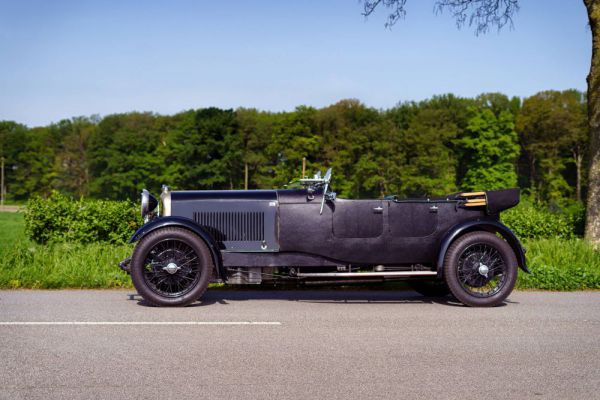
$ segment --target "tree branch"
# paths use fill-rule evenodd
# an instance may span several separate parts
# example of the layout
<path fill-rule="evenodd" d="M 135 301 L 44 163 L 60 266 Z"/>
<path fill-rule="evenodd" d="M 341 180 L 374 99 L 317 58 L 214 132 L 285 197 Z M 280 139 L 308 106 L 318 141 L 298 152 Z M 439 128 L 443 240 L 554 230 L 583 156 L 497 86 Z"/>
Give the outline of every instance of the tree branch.
<path fill-rule="evenodd" d="M 361 0 L 363 3 L 363 12 L 362 14 L 366 17 L 370 16 L 375 10 L 378 6 L 382 5 L 386 8 L 391 10 L 386 21 L 385 26 L 387 28 L 391 28 L 400 18 L 404 18 L 406 14 L 405 5 L 408 0 Z"/>
<path fill-rule="evenodd" d="M 448 9 L 456 21 L 458 28 L 460 28 L 467 24 L 475 27 L 475 35 L 489 32 L 490 28 L 495 26 L 499 30 L 507 25 L 513 28 L 513 22 L 512 18 L 519 9 L 518 0 L 437 0 L 435 3 L 435 10 L 440 13 Z M 395 24 L 398 20 L 405 17 L 407 0 L 359 0 L 363 5 L 363 15 L 366 17 L 371 15 L 380 6 L 390 10 L 384 27 L 389 28 Z"/>
<path fill-rule="evenodd" d="M 476 35 L 488 33 L 490 28 L 494 26 L 499 30 L 508 24 L 512 29 L 513 25 L 512 17 L 519 9 L 518 0 L 438 0 L 436 3 L 436 10 L 442 13 L 444 9 L 448 9 L 456 21 L 458 29 L 462 27 L 468 22 L 469 27 L 474 26 Z"/>

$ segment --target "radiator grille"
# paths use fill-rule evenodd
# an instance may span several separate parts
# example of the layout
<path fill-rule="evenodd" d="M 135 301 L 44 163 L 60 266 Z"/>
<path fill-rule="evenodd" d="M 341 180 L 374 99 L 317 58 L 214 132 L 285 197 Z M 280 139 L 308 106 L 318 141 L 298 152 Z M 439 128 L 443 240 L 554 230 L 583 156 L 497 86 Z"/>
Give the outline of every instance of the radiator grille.
<path fill-rule="evenodd" d="M 264 241 L 264 223 L 265 217 L 264 212 L 193 212 L 194 221 L 200 225 L 210 233 L 216 241 Z"/>

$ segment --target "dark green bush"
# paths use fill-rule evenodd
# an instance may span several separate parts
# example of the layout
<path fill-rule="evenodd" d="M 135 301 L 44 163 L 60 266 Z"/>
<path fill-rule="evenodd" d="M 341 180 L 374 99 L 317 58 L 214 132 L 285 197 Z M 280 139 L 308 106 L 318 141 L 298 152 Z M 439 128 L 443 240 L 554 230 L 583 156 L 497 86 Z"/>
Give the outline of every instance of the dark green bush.
<path fill-rule="evenodd" d="M 519 238 L 572 238 L 576 236 L 578 232 L 578 228 L 581 223 L 582 215 L 580 210 L 575 210 L 569 213 L 560 211 L 550 211 L 546 206 L 535 206 L 531 204 L 524 204 L 517 207 L 501 213 L 502 222 L 508 226 Z"/>
<path fill-rule="evenodd" d="M 54 191 L 49 198 L 45 199 L 38 196 L 32 197 L 27 204 L 25 215 L 25 230 L 29 238 L 37 243 L 60 242 L 72 242 L 87 243 L 98 242 L 125 243 L 135 229 L 140 225 L 141 221 L 137 206 L 130 201 L 83 200 L 76 200 Z"/>

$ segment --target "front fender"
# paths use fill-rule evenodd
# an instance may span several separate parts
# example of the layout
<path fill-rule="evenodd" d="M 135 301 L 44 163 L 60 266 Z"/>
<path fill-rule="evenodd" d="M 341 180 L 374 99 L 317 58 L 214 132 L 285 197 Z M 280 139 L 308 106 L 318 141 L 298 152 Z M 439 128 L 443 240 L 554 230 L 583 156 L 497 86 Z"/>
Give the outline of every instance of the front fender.
<path fill-rule="evenodd" d="M 527 267 L 525 255 L 525 251 L 516 236 L 508 227 L 496 220 L 476 220 L 462 223 L 452 228 L 444 237 L 441 241 L 440 250 L 438 254 L 437 267 L 438 277 L 442 277 L 444 260 L 446 253 L 452 242 L 460 236 L 465 233 L 481 230 L 500 234 L 513 250 L 517 259 L 518 266 L 526 273 L 531 273 Z"/>
<path fill-rule="evenodd" d="M 217 244 L 210 234 L 192 220 L 187 218 L 174 216 L 169 216 L 167 217 L 159 217 L 145 224 L 134 233 L 129 240 L 128 243 L 133 243 L 141 239 L 148 234 L 158 229 L 166 227 L 179 227 L 190 230 L 202 238 L 209 248 L 219 276 L 224 281 L 228 280 L 224 269 L 221 256 L 221 253 Z"/>

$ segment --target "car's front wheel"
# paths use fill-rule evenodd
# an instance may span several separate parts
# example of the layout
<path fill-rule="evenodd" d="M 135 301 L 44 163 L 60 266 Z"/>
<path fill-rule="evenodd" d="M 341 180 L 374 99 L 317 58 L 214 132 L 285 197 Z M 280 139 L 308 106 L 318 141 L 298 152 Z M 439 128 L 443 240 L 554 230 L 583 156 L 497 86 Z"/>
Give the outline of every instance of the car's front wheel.
<path fill-rule="evenodd" d="M 207 288 L 214 266 L 210 251 L 202 239 L 190 231 L 180 228 L 168 227 L 151 232 L 138 243 L 132 255 L 131 268 L 131 275 L 133 283 L 139 294 L 147 301 L 152 304 L 162 306 L 185 306 L 199 299 Z"/>
<path fill-rule="evenodd" d="M 446 254 L 444 264 L 444 275 L 447 285 L 454 296 L 465 305 L 479 307 L 489 307 L 498 305 L 504 301 L 513 289 L 517 278 L 517 263 L 515 255 L 508 243 L 493 233 L 485 232 L 472 232 L 460 237 L 453 242 Z"/>

